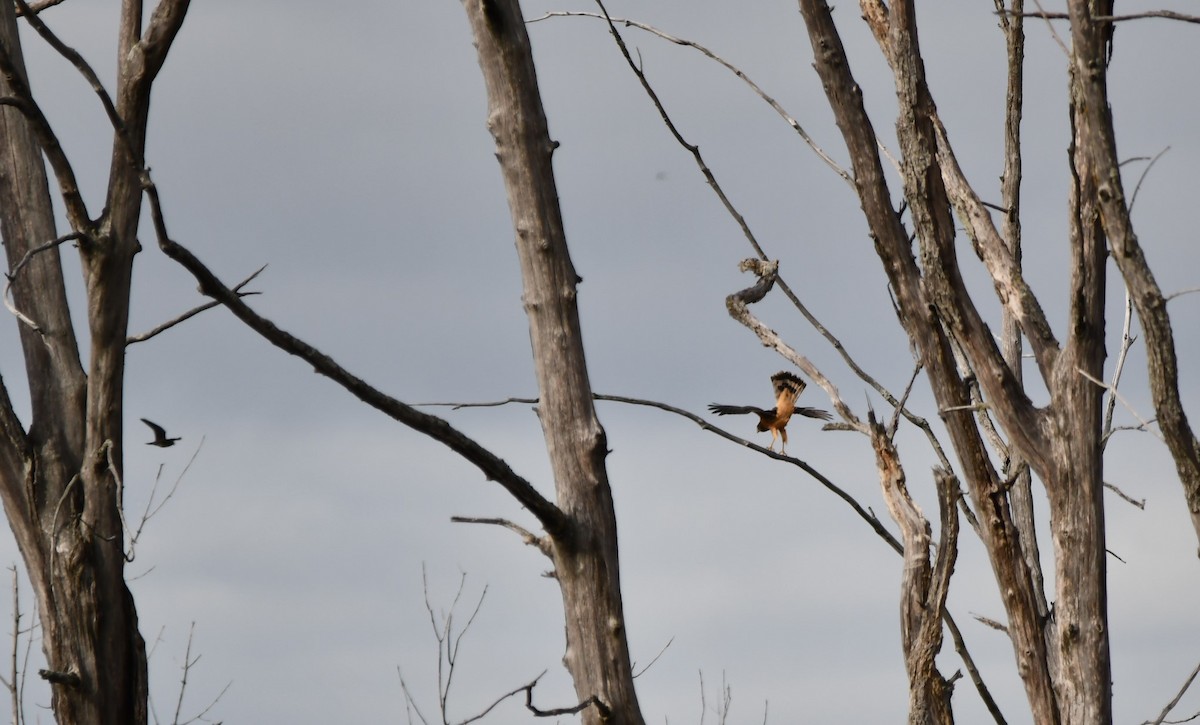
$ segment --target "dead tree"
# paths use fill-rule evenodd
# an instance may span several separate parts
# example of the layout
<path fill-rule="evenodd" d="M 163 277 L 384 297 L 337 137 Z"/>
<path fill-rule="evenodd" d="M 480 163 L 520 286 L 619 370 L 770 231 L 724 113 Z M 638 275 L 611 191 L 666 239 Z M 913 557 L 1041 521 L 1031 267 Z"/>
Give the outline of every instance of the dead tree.
<path fill-rule="evenodd" d="M 121 493 L 124 364 L 132 261 L 139 248 L 137 232 L 142 196 L 141 173 L 151 87 L 185 15 L 188 0 L 163 0 L 146 20 L 139 0 L 122 3 L 118 47 L 119 69 L 116 92 L 110 97 L 91 73 L 89 79 L 103 97 L 115 130 L 105 210 L 97 214 L 84 205 L 71 167 L 28 85 L 14 11 L 19 8 L 38 32 L 53 38 L 24 2 L 0 2 L 0 220 L 8 262 L 7 304 L 18 318 L 32 410 L 28 427 L 18 418 L 6 388 L 0 385 L 0 498 L 19 547 L 42 616 L 42 643 L 48 665 L 40 674 L 51 684 L 53 709 L 58 723 L 146 723 L 146 658 L 133 601 L 124 579 L 125 556 Z M 72 325 L 59 251 L 68 242 L 77 248 L 84 273 L 88 350 L 81 351 Z M 65 234 L 56 230 L 44 157 L 52 168 L 70 227 Z M 83 60 L 55 39 L 50 43 L 83 70 Z"/>
<path fill-rule="evenodd" d="M 539 536 L 505 519 L 486 519 L 514 530 L 551 559 L 563 598 L 567 640 L 564 662 L 574 681 L 579 705 L 548 711 L 530 709 L 541 714 L 580 713 L 585 723 L 644 723 L 635 691 L 621 595 L 615 514 L 605 466 L 608 450 L 604 432 L 596 416 L 583 349 L 576 299 L 579 278 L 570 262 L 550 159 L 556 145 L 549 137 L 524 21 L 517 0 L 466 0 L 464 4 L 473 32 L 489 98 L 488 125 L 494 137 L 508 197 L 524 285 L 523 299 L 528 317 L 539 396 L 538 410 L 553 471 L 556 499 L 553 503 L 500 459 L 440 419 L 386 395 L 345 370 L 332 359 L 255 312 L 184 246 L 170 237 L 158 189 L 147 177 L 144 181 L 159 247 L 196 277 L 202 293 L 225 305 L 232 313 L 274 345 L 300 357 L 366 403 L 442 443 L 481 469 L 535 516 L 545 533 Z"/>
<path fill-rule="evenodd" d="M 1003 17 L 1009 37 L 1010 85 L 1005 196 L 1011 205 L 1003 234 L 959 166 L 924 73 L 914 2 L 863 0 L 859 6 L 892 70 L 899 106 L 897 124 L 903 192 L 917 244 L 892 202 L 875 133 L 828 6 L 821 0 L 800 0 L 818 72 L 850 155 L 854 183 L 877 253 L 888 276 L 901 321 L 924 366 L 980 520 L 980 529 L 1008 616 L 1007 629 L 1036 723 L 1102 723 L 1112 720 L 1106 590 L 1101 401 L 1103 392 L 1105 261 L 1110 252 L 1117 261 L 1147 332 L 1151 386 L 1164 434 L 1177 463 L 1189 507 L 1196 521 L 1197 443 L 1179 404 L 1174 349 L 1163 299 L 1138 248 L 1119 174 L 1105 79 L 1110 7 L 1078 0 L 1069 3 L 1072 41 L 1069 63 L 1073 133 L 1071 149 L 1069 314 L 1063 341 L 1058 340 L 1020 270 L 1016 208 L 1019 173 L 1021 2 Z M 1047 612 L 1037 559 L 1029 550 L 1036 542 L 1031 524 L 1010 491 L 1016 471 L 999 471 L 988 455 L 975 416 L 971 390 L 977 383 L 985 409 L 1000 423 L 1015 462 L 1025 462 L 1043 483 L 1049 504 L 1055 571 L 1054 611 Z M 1013 348 L 1002 352 L 964 283 L 955 246 L 956 216 L 991 277 L 1004 312 L 1028 343 L 1051 400 L 1044 406 L 1034 406 L 1025 392 Z M 954 350 L 961 349 L 971 375 L 965 377 L 955 364 Z"/>

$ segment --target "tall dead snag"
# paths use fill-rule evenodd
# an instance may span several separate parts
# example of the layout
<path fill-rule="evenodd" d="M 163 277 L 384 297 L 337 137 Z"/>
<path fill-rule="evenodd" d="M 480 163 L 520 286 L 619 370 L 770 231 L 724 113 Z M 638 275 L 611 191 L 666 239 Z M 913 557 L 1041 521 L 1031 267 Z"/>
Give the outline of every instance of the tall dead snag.
<path fill-rule="evenodd" d="M 1105 197 L 1091 166 L 1095 152 L 1083 148 L 1078 109 L 1074 163 L 1078 181 L 1070 196 L 1072 214 L 1068 336 L 1060 344 L 1022 275 L 1018 257 L 994 226 L 991 216 L 960 169 L 926 80 L 919 46 L 914 2 L 861 0 L 860 6 L 893 73 L 899 109 L 896 126 L 901 154 L 900 168 L 920 254 L 918 262 L 902 222 L 892 206 L 872 128 L 827 4 L 821 0 L 800 0 L 818 71 L 852 159 L 856 188 L 880 258 L 893 289 L 901 321 L 919 353 L 981 521 L 980 529 L 1008 616 L 1008 630 L 1036 723 L 1106 723 L 1112 718 L 1106 606 L 1100 388 L 1091 381 L 1101 378 L 1104 359 L 1104 236 L 1098 213 Z M 969 411 L 969 384 L 977 385 L 990 414 L 1000 423 L 1015 458 L 1026 461 L 1044 484 L 1050 506 L 1050 525 L 1055 557 L 1055 611 L 1048 623 L 1040 581 L 1014 518 L 1008 486 L 989 459 L 978 428 Z M 999 301 L 1028 341 L 1051 400 L 1044 409 L 1034 406 L 1024 391 L 1021 378 L 1006 359 L 963 282 L 955 245 L 957 215 L 994 283 Z M 972 378 L 964 381 L 950 355 L 952 344 L 962 350 Z M 1075 62 L 1094 76 L 1104 59 L 1094 55 Z M 1075 55 L 1095 53 L 1086 46 L 1075 48 Z"/>
<path fill-rule="evenodd" d="M 1101 228 L 1137 311 L 1144 334 L 1148 363 L 1147 368 L 1157 424 L 1175 461 L 1193 526 L 1200 540 L 1200 443 L 1183 409 L 1178 382 L 1178 366 L 1173 333 L 1165 299 L 1143 253 L 1132 224 L 1121 178 L 1107 85 L 1107 43 L 1111 41 L 1112 21 L 1095 19 L 1097 15 L 1111 17 L 1113 3 L 1072 0 L 1068 3 L 1072 43 L 1070 88 L 1074 131 L 1072 156 L 1079 182 L 1093 192 L 1091 221 Z"/>
<path fill-rule="evenodd" d="M 31 420 L 26 430 L 13 408 L 6 388 L 0 387 L 0 495 L 39 603 L 47 668 L 41 675 L 51 683 L 53 709 L 58 723 L 136 725 L 147 720 L 146 657 L 133 600 L 124 581 L 124 532 L 121 520 L 122 402 L 130 282 L 142 196 L 140 178 L 151 84 L 186 13 L 187 0 L 163 0 L 147 23 L 143 20 L 140 1 L 126 0 L 122 6 L 116 103 L 100 90 L 116 129 L 106 210 L 97 218 L 89 214 L 76 185 L 72 169 L 29 88 L 12 2 L 0 2 L 0 202 L 0 222 L 8 261 L 12 306 L 17 311 L 31 402 Z M 72 327 L 58 247 L 67 240 L 79 246 L 86 296 L 89 352 L 82 356 Z M 43 155 L 53 168 L 72 232 L 57 236 Z M 51 33 L 18 1 L 31 25 L 50 39 Z M 84 69 L 83 61 L 59 44 L 57 48 Z"/>
<path fill-rule="evenodd" d="M 938 493 L 941 525 L 936 565 L 930 562 L 931 532 L 929 523 L 909 494 L 898 453 L 886 430 L 871 417 L 869 428 L 883 495 L 891 515 L 900 527 L 904 548 L 904 569 L 901 587 L 901 635 L 910 690 L 908 722 L 912 725 L 951 725 L 954 721 L 950 698 L 953 689 L 936 668 L 935 659 L 942 646 L 942 626 L 949 583 L 957 553 L 958 518 L 955 504 L 959 486 L 951 473 L 943 470 L 934 470 Z"/>
<path fill-rule="evenodd" d="M 604 707 L 584 709 L 584 723 L 643 723 L 634 688 L 620 590 L 616 522 L 604 461 L 607 453 L 606 436 L 596 417 L 581 338 L 576 299 L 577 277 L 568 253 L 551 161 L 555 143 L 550 140 L 523 18 L 517 0 L 465 0 L 489 99 L 488 125 L 495 141 L 509 202 L 524 285 L 523 300 L 528 314 L 539 395 L 538 411 L 555 480 L 557 502 L 568 522 L 565 530 L 552 538 L 552 555 L 563 598 L 567 640 L 565 660 L 581 702 L 595 696 Z"/>

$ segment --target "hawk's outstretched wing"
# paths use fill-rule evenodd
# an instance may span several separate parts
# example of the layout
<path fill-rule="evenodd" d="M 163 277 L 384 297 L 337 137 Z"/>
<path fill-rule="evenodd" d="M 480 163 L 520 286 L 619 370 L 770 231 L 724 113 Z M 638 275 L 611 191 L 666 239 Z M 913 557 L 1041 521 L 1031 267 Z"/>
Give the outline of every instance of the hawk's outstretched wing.
<path fill-rule="evenodd" d="M 768 410 L 752 406 L 738 406 L 728 405 L 710 404 L 708 407 L 711 412 L 720 415 L 743 414 L 754 413 L 762 417 L 767 417 L 774 418 L 775 410 Z"/>
<path fill-rule="evenodd" d="M 820 409 L 808 407 L 796 407 L 794 410 L 794 414 L 798 414 L 804 416 L 824 420 L 832 420 L 832 415 L 827 411 Z"/>

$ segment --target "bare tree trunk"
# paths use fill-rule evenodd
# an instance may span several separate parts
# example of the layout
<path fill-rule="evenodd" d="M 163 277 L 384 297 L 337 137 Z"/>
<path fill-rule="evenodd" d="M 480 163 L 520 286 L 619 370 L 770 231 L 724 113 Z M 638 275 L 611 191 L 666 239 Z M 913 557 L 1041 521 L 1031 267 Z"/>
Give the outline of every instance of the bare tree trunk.
<path fill-rule="evenodd" d="M 13 304 L 40 329 L 20 324 L 32 401 L 32 423 L 25 434 L 4 392 L 4 439 L 0 443 L 0 493 L 39 604 L 48 669 L 42 673 L 52 686 L 52 706 L 59 723 L 144 723 L 146 719 L 146 661 L 133 602 L 124 582 L 123 532 L 118 515 L 121 437 L 121 387 L 131 251 L 113 257 L 97 239 L 81 239 L 78 244 L 87 251 L 87 275 L 96 293 L 89 293 L 92 372 L 85 377 L 71 323 L 57 247 L 34 251 L 55 238 L 53 214 L 40 143 L 23 113 L 12 106 L 2 109 L 3 158 L 0 162 L 0 212 L 10 273 L 15 273 Z M 4 95 L 16 96 L 11 83 L 25 84 L 12 3 L 0 3 L 0 37 L 7 63 Z"/>
<path fill-rule="evenodd" d="M 523 18 L 517 0 L 465 0 L 489 97 L 488 126 L 494 136 L 515 230 L 540 398 L 538 410 L 555 478 L 558 505 L 568 521 L 565 531 L 552 537 L 552 553 L 564 603 L 567 643 L 564 662 L 572 676 L 581 702 L 597 697 L 601 705 L 583 710 L 584 723 L 643 723 L 634 687 L 620 591 L 616 522 L 604 461 L 608 451 L 604 432 L 596 417 L 582 344 L 576 300 L 577 276 L 569 258 L 551 163 L 555 143 L 549 137 Z"/>
<path fill-rule="evenodd" d="M 0 2 L 0 93 L 10 101 L 0 108 L 0 216 L 32 403 L 32 418 L 27 432 L 12 407 L 6 387 L 0 386 L 0 494 L 38 600 L 47 668 L 40 674 L 51 683 L 53 709 L 58 723 L 134 725 L 147 722 L 147 660 L 134 604 L 124 579 L 125 556 L 121 493 L 124 362 L 132 264 L 139 247 L 136 237 L 142 192 L 142 162 L 151 84 L 186 13 L 187 0 L 164 0 L 148 23 L 143 23 L 140 0 L 123 2 L 117 101 L 113 103 L 99 90 L 114 122 L 114 150 L 106 212 L 97 220 L 88 213 L 76 186 L 72 169 L 29 87 L 12 2 Z M 89 347 L 86 375 L 71 322 L 58 246 L 69 239 L 79 246 L 85 285 Z M 53 167 L 73 233 L 56 239 L 53 210 L 43 154 Z M 40 34 L 51 35 L 35 16 L 27 18 Z M 71 58 L 85 75 L 91 71 L 77 55 Z"/>
<path fill-rule="evenodd" d="M 1071 95 L 1075 124 L 1076 164 L 1095 194 L 1095 222 L 1103 227 L 1114 260 L 1123 277 L 1143 328 L 1148 360 L 1148 377 L 1158 425 L 1176 464 L 1193 527 L 1200 539 L 1200 441 L 1190 426 L 1180 398 L 1177 361 L 1173 333 L 1165 299 L 1146 260 L 1135 233 L 1122 183 L 1107 89 L 1107 43 L 1111 41 L 1111 21 L 1096 21 L 1095 15 L 1112 16 L 1112 1 L 1071 0 L 1068 4 L 1071 25 L 1072 55 Z"/>
<path fill-rule="evenodd" d="M 980 528 L 1006 606 L 1009 632 L 1036 723 L 1107 723 L 1111 717 L 1106 598 L 1100 402 L 1102 389 L 1096 385 L 1105 359 L 1103 306 L 1105 240 L 1096 203 L 1104 197 L 1094 182 L 1093 153 L 1085 149 L 1072 155 L 1078 177 L 1071 201 L 1075 220 L 1071 237 L 1070 323 L 1067 341 L 1060 346 L 1021 274 L 1017 249 L 1004 243 L 958 165 L 925 80 L 913 2 L 897 0 L 888 7 L 878 0 L 861 0 L 862 9 L 893 72 L 899 103 L 898 133 L 905 192 L 921 254 L 921 266 L 915 265 L 908 238 L 890 204 L 871 127 L 826 3 L 816 0 L 800 0 L 820 75 L 851 154 L 859 196 L 899 307 L 901 319 L 920 354 L 959 459 L 982 524 Z M 1056 608 L 1049 629 L 1038 568 L 1024 547 L 1005 484 L 989 461 L 976 426 L 965 409 L 964 384 L 945 353 L 948 337 L 961 347 L 988 406 L 1007 436 L 1012 456 L 1028 462 L 1044 484 L 1048 495 L 1056 568 Z M 963 282 L 956 257 L 954 209 L 994 280 L 1004 308 L 1028 339 L 1052 400 L 1045 409 L 1035 408 L 1025 394 L 1014 355 L 1003 356 Z M 1088 127 L 1079 121 L 1076 138 L 1086 136 Z"/>

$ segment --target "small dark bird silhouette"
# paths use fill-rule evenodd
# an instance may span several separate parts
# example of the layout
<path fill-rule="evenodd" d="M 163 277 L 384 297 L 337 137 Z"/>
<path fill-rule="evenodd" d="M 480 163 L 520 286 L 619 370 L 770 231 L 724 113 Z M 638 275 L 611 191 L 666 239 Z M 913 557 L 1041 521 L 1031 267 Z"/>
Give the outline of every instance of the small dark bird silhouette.
<path fill-rule="evenodd" d="M 164 428 L 145 418 L 141 418 L 141 421 L 151 428 L 154 433 L 155 440 L 148 442 L 147 445 L 151 445 L 159 447 L 168 447 L 172 446 L 181 439 L 177 437 L 173 438 L 168 438 Z"/>

